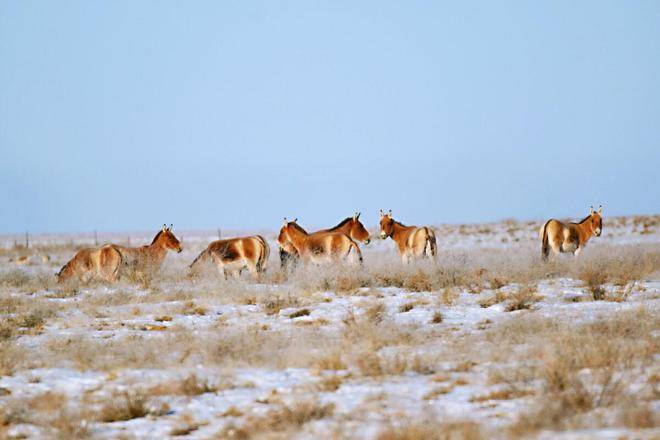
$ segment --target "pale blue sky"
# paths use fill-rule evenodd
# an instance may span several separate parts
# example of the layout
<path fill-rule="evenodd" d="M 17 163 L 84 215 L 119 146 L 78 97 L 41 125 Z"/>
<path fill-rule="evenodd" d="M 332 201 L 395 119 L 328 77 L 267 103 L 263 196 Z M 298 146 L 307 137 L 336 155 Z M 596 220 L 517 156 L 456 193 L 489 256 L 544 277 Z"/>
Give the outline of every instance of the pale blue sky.
<path fill-rule="evenodd" d="M 603 203 L 606 215 L 660 212 L 660 193 L 657 171 L 660 161 L 660 1 L 447 2 L 318 2 L 0 1 L 0 196 L 3 204 L 0 233 L 154 229 L 166 222 L 181 228 L 278 228 L 283 216 L 298 217 L 304 226 L 328 226 L 360 209 L 367 224 L 376 224 L 378 208 L 390 209 L 406 223 L 473 222 L 515 217 L 584 216 L 589 205 Z"/>

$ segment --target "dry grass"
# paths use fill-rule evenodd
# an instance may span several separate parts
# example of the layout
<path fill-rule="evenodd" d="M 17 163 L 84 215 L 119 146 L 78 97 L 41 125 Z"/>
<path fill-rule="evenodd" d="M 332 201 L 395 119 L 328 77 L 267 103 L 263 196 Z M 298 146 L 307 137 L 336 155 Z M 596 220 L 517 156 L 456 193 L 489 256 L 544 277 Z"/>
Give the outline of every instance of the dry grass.
<path fill-rule="evenodd" d="M 75 409 L 65 395 L 52 392 L 46 392 L 29 399 L 13 399 L 0 406 L 0 434 L 2 434 L 2 427 L 23 423 L 27 423 L 37 426 L 46 437 L 64 440 L 69 439 L 84 439 L 90 437 L 90 432 L 88 423 L 89 415 L 84 409 Z"/>
<path fill-rule="evenodd" d="M 508 295 L 504 292 L 497 290 L 485 296 L 479 300 L 479 305 L 483 308 L 487 308 L 492 306 L 503 302 L 507 299 Z"/>
<path fill-rule="evenodd" d="M 473 408 L 494 407 L 502 400 L 525 398 L 522 412 L 504 436 L 533 436 L 540 431 L 611 426 L 645 428 L 659 424 L 651 402 L 657 398 L 658 373 L 649 373 L 659 346 L 653 337 L 660 325 L 654 309 L 628 309 L 633 305 L 581 304 L 564 305 L 574 313 L 582 306 L 603 307 L 603 315 L 588 316 L 591 321 L 555 316 L 550 319 L 538 312 L 501 314 L 479 324 L 480 331 L 456 322 L 455 311 L 476 300 L 485 307 L 498 303 L 507 311 L 536 308 L 538 280 L 566 278 L 583 281 L 602 300 L 627 302 L 637 280 L 652 278 L 658 274 L 660 252 L 655 245 L 592 245 L 578 258 L 554 258 L 545 265 L 540 262 L 537 248 L 521 243 L 520 252 L 486 248 L 442 251 L 437 261 L 400 265 L 397 255 L 369 254 L 361 268 L 308 268 L 282 276 L 272 264 L 265 280 L 283 283 L 269 291 L 246 279 L 226 281 L 217 275 L 187 279 L 178 262 L 141 287 L 126 280 L 107 290 L 91 285 L 74 291 L 51 285 L 46 292 L 31 295 L 53 281 L 35 266 L 0 272 L 0 376 L 42 367 L 112 372 L 134 369 L 192 368 L 199 365 L 223 371 L 246 367 L 271 369 L 306 368 L 319 377 L 301 385 L 306 396 L 322 393 L 329 398 L 344 393 L 347 383 L 374 383 L 433 373 L 441 383 L 430 381 L 424 399 L 454 399 L 452 392 L 490 385 L 485 392 L 471 392 Z M 128 394 L 94 395 L 95 415 L 80 413 L 63 397 L 49 399 L 56 403 L 30 415 L 26 404 L 3 405 L 15 396 L 0 396 L 0 424 L 30 423 L 47 430 L 44 437 L 79 438 L 90 434 L 80 420 L 117 421 L 162 414 L 151 406 L 170 395 L 185 400 L 241 385 L 207 380 L 205 375 L 177 375 Z M 317 429 L 311 421 L 332 417 L 331 426 L 345 420 L 314 399 L 291 403 L 283 393 L 256 412 L 250 407 L 226 410 L 235 425 L 219 433 L 220 438 L 285 437 Z M 382 430 L 379 438 L 480 438 L 493 416 L 487 416 L 483 428 L 468 422 L 443 423 L 437 418 L 402 420 L 388 409 L 384 413 L 393 423 Z M 322 310 L 317 305 L 336 301 L 347 304 L 345 318 L 338 325 L 336 317 L 288 320 Z M 197 421 L 183 416 L 173 419 L 172 435 L 188 435 L 200 427 Z M 430 318 L 420 324 L 402 324 L 412 308 L 424 309 Z M 534 231 L 531 225 L 511 223 L 509 242 Z M 236 312 L 197 319 L 222 304 L 236 305 Z M 32 336 L 45 329 L 38 350 L 28 349 Z M 391 286 L 424 293 L 393 297 Z M 135 321 L 134 310 L 138 317 L 152 316 L 162 327 Z M 106 340 L 88 330 L 120 330 Z M 465 234 L 490 235 L 489 231 L 470 226 L 463 229 Z M 50 336 L 52 328 L 73 330 L 66 338 Z M 250 314 L 257 314 L 265 322 L 243 324 Z M 622 307 L 615 315 L 606 307 Z M 140 332 L 148 327 L 161 332 Z M 500 313 L 498 308 L 482 313 Z M 56 254 L 52 267 L 60 263 Z"/>
<path fill-rule="evenodd" d="M 219 389 L 215 386 L 207 379 L 203 379 L 195 374 L 191 374 L 183 379 L 181 385 L 181 389 L 184 394 L 190 396 L 198 395 L 211 392 L 215 392 Z"/>
<path fill-rule="evenodd" d="M 478 440 L 486 437 L 482 435 L 480 427 L 477 423 L 468 421 L 440 421 L 439 418 L 430 418 L 419 420 L 404 420 L 396 426 L 391 426 L 381 431 L 377 436 L 377 440 L 417 440 L 421 439 L 430 440 Z"/>
<path fill-rule="evenodd" d="M 149 413 L 146 403 L 148 398 L 143 392 L 137 391 L 131 392 L 122 392 L 116 393 L 109 398 L 104 400 L 97 416 L 100 421 L 105 422 L 109 422 L 124 421 L 144 417 Z"/>
<path fill-rule="evenodd" d="M 310 366 L 316 369 L 323 370 L 344 370 L 348 367 L 342 358 L 342 354 L 340 350 L 336 349 L 332 349 L 330 350 L 323 350 L 321 353 L 313 355 L 311 358 L 311 362 Z"/>
<path fill-rule="evenodd" d="M 527 396 L 532 395 L 533 391 L 529 389 L 524 389 L 508 386 L 489 391 L 489 392 L 473 396 L 470 400 L 470 402 L 483 402 L 491 400 L 509 400 Z"/>
<path fill-rule="evenodd" d="M 0 285 L 7 287 L 21 287 L 26 285 L 32 281 L 32 278 L 28 272 L 24 270 L 20 269 L 14 269 L 0 274 Z"/>
<path fill-rule="evenodd" d="M 507 374 L 509 380 L 517 382 L 514 386 L 529 384 L 538 380 L 542 385 L 529 412 L 522 415 L 512 429 L 512 433 L 519 435 L 543 429 L 569 429 L 589 426 L 587 414 L 598 408 L 608 408 L 620 406 L 633 397 L 627 395 L 627 385 L 634 380 L 635 370 L 651 365 L 658 350 L 658 343 L 651 335 L 651 329 L 660 327 L 660 319 L 641 307 L 635 311 L 626 312 L 587 324 L 574 326 L 568 325 L 558 326 L 546 322 L 533 324 L 535 333 L 532 337 L 527 333 L 518 334 L 519 339 L 542 339 L 545 344 L 531 347 L 528 352 L 529 360 L 536 359 L 533 363 L 520 367 L 517 374 Z"/>
<path fill-rule="evenodd" d="M 176 395 L 195 396 L 207 393 L 214 393 L 222 390 L 231 388 L 234 386 L 232 382 L 228 381 L 217 383 L 207 378 L 203 378 L 193 372 L 181 378 L 172 380 L 168 379 L 142 389 L 143 396 L 167 396 Z"/>
<path fill-rule="evenodd" d="M 21 365 L 25 363 L 26 354 L 23 348 L 17 346 L 12 341 L 0 340 L 0 376 L 5 375 L 11 375 Z"/>
<path fill-rule="evenodd" d="M 350 312 L 344 320 L 344 329 L 341 335 L 340 347 L 342 361 L 356 372 L 363 376 L 399 375 L 406 371 L 413 371 L 424 374 L 431 374 L 437 367 L 437 360 L 434 355 L 422 356 L 412 355 L 404 351 L 408 348 L 418 345 L 427 338 L 426 331 L 421 331 L 418 326 L 396 324 L 389 319 L 375 320 L 366 315 L 356 315 Z M 382 353 L 387 347 L 388 354 Z"/>
<path fill-rule="evenodd" d="M 639 246 L 639 250 L 627 249 L 619 249 L 615 252 L 608 249 L 591 258 L 581 259 L 571 272 L 572 276 L 583 281 L 595 300 L 605 299 L 607 292 L 603 285 L 607 283 L 623 287 L 632 282 L 642 280 L 660 271 L 660 251 L 655 247 Z"/>
<path fill-rule="evenodd" d="M 322 404 L 315 400 L 311 399 L 301 401 L 291 404 L 282 404 L 263 415 L 252 415 L 248 416 L 244 424 L 239 426 L 231 424 L 215 435 L 217 438 L 236 439 L 249 439 L 265 433 L 271 433 L 284 432 L 292 434 L 301 430 L 304 425 L 311 421 L 331 417 L 334 411 L 334 405 L 330 403 L 328 404 Z"/>
<path fill-rule="evenodd" d="M 439 305 L 445 305 L 450 306 L 454 304 L 458 300 L 460 293 L 458 289 L 454 287 L 448 287 L 441 290 L 436 298 L 436 303 Z"/>
<path fill-rule="evenodd" d="M 444 395 L 451 392 L 455 388 L 450 384 L 444 384 L 435 387 L 425 394 L 423 397 L 424 400 L 431 400 L 435 399 L 440 396 Z"/>
<path fill-rule="evenodd" d="M 39 333 L 43 328 L 47 320 L 53 317 L 60 308 L 56 306 L 51 306 L 42 300 L 36 301 L 25 301 L 14 298 L 6 298 L 0 302 L 0 306 L 11 316 L 0 319 L 0 341 L 8 340 L 21 334 L 32 334 Z"/>
<path fill-rule="evenodd" d="M 386 309 L 385 304 L 381 301 L 379 301 L 367 308 L 364 315 L 367 320 L 376 324 L 382 322 L 385 317 L 386 313 Z"/>
<path fill-rule="evenodd" d="M 296 307 L 300 305 L 300 300 L 295 296 L 289 293 L 281 295 L 273 295 L 264 299 L 261 303 L 262 308 L 267 315 L 272 315 L 277 314 L 283 309 L 287 308 Z"/>
<path fill-rule="evenodd" d="M 343 380 L 340 376 L 336 375 L 332 375 L 323 378 L 318 382 L 317 387 L 318 391 L 328 392 L 333 392 L 339 389 L 343 382 Z"/>

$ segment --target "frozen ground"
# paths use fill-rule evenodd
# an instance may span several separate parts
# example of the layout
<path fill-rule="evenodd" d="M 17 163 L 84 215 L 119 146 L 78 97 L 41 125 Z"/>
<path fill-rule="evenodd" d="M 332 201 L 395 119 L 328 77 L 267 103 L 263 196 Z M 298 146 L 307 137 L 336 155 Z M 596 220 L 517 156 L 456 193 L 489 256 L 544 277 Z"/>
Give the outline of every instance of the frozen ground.
<path fill-rule="evenodd" d="M 486 225 L 437 225 L 440 259 L 402 268 L 391 241 L 375 240 L 364 252 L 365 264 L 360 268 L 303 268 L 288 276 L 280 273 L 273 231 L 266 233 L 272 248 L 269 273 L 261 285 L 246 278 L 226 281 L 213 272 L 202 278 L 188 279 L 185 268 L 215 233 L 183 232 L 184 253 L 169 255 L 161 272 L 150 279 L 124 279 L 117 285 L 57 286 L 52 276 L 81 245 L 93 243 L 93 236 L 32 236 L 30 249 L 20 247 L 22 236 L 0 236 L 0 398 L 0 438 L 160 438 L 177 435 L 186 438 L 538 438 L 659 438 L 660 380 L 658 341 L 660 334 L 660 216 L 606 218 L 603 236 L 593 239 L 577 263 L 572 257 L 558 258 L 545 265 L 538 259 L 537 222 L 508 221 Z M 148 243 L 151 234 L 130 234 L 131 245 Z M 125 242 L 127 233 L 100 237 Z"/>

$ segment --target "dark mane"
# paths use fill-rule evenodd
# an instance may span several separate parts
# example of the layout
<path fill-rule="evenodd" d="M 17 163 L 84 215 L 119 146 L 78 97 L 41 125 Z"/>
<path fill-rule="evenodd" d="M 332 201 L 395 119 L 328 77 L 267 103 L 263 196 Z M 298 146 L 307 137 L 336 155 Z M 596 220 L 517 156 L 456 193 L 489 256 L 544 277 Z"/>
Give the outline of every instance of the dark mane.
<path fill-rule="evenodd" d="M 590 214 L 578 222 L 573 224 L 581 224 L 588 220 L 589 218 L 590 220 L 591 214 Z"/>
<path fill-rule="evenodd" d="M 153 240 L 151 244 L 154 244 L 162 234 L 163 232 L 161 229 L 156 235 Z"/>
<path fill-rule="evenodd" d="M 289 226 L 293 227 L 299 231 L 302 232 L 307 235 L 308 234 L 306 230 L 305 230 L 300 226 L 297 223 L 293 222 L 289 222 L 288 225 Z"/>
<path fill-rule="evenodd" d="M 404 227 L 408 227 L 408 226 L 399 221 L 394 220 L 394 223 L 398 224 L 400 226 Z"/>
<path fill-rule="evenodd" d="M 340 228 L 352 220 L 352 217 L 348 217 L 343 220 L 337 225 L 327 230 L 328 231 L 334 231 Z"/>

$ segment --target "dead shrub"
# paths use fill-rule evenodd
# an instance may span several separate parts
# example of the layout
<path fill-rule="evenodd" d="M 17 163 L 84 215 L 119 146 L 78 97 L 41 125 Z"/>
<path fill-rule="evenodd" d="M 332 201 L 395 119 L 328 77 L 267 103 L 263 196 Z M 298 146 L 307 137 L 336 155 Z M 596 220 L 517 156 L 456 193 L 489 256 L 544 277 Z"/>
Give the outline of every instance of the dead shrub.
<path fill-rule="evenodd" d="M 200 394 L 217 392 L 218 388 L 212 385 L 209 380 L 206 380 L 201 378 L 195 374 L 191 374 L 184 378 L 181 383 L 181 390 L 183 394 L 190 396 L 200 395 Z"/>
<path fill-rule="evenodd" d="M 185 413 L 178 417 L 177 421 L 178 425 L 173 427 L 170 432 L 170 436 L 181 436 L 188 435 L 197 430 L 203 425 L 194 421 L 194 417 L 189 413 Z"/>
<path fill-rule="evenodd" d="M 318 390 L 325 392 L 332 392 L 336 391 L 340 387 L 343 382 L 343 380 L 340 376 L 336 375 L 332 375 L 323 378 L 318 382 L 316 386 Z"/>
<path fill-rule="evenodd" d="M 520 287 L 518 290 L 508 295 L 507 302 L 505 306 L 505 311 L 509 312 L 521 310 L 531 309 L 533 304 L 541 299 L 540 295 L 537 292 L 535 286 L 526 285 Z"/>
<path fill-rule="evenodd" d="M 97 416 L 100 421 L 108 423 L 109 422 L 124 421 L 144 417 L 149 413 L 146 404 L 147 398 L 145 394 L 139 391 L 121 392 L 116 393 L 106 400 L 102 401 L 102 406 Z"/>
<path fill-rule="evenodd" d="M 294 319 L 300 317 L 307 316 L 311 314 L 311 310 L 307 308 L 302 308 L 289 314 L 289 318 Z"/>
<path fill-rule="evenodd" d="M 527 396 L 532 395 L 533 391 L 529 389 L 520 388 L 508 386 L 505 386 L 482 394 L 476 395 L 470 398 L 469 402 L 482 402 L 492 400 L 509 400 Z"/>
<path fill-rule="evenodd" d="M 504 292 L 498 290 L 480 299 L 478 303 L 483 308 L 487 308 L 499 303 L 504 302 L 509 296 Z"/>
<path fill-rule="evenodd" d="M 442 323 L 443 319 L 442 313 L 439 311 L 435 311 L 431 319 L 431 323 L 433 324 L 437 324 Z"/>
<path fill-rule="evenodd" d="M 410 291 L 415 292 L 430 291 L 434 290 L 434 284 L 431 277 L 429 273 L 419 268 L 417 271 L 405 278 L 403 285 L 404 288 Z"/>

